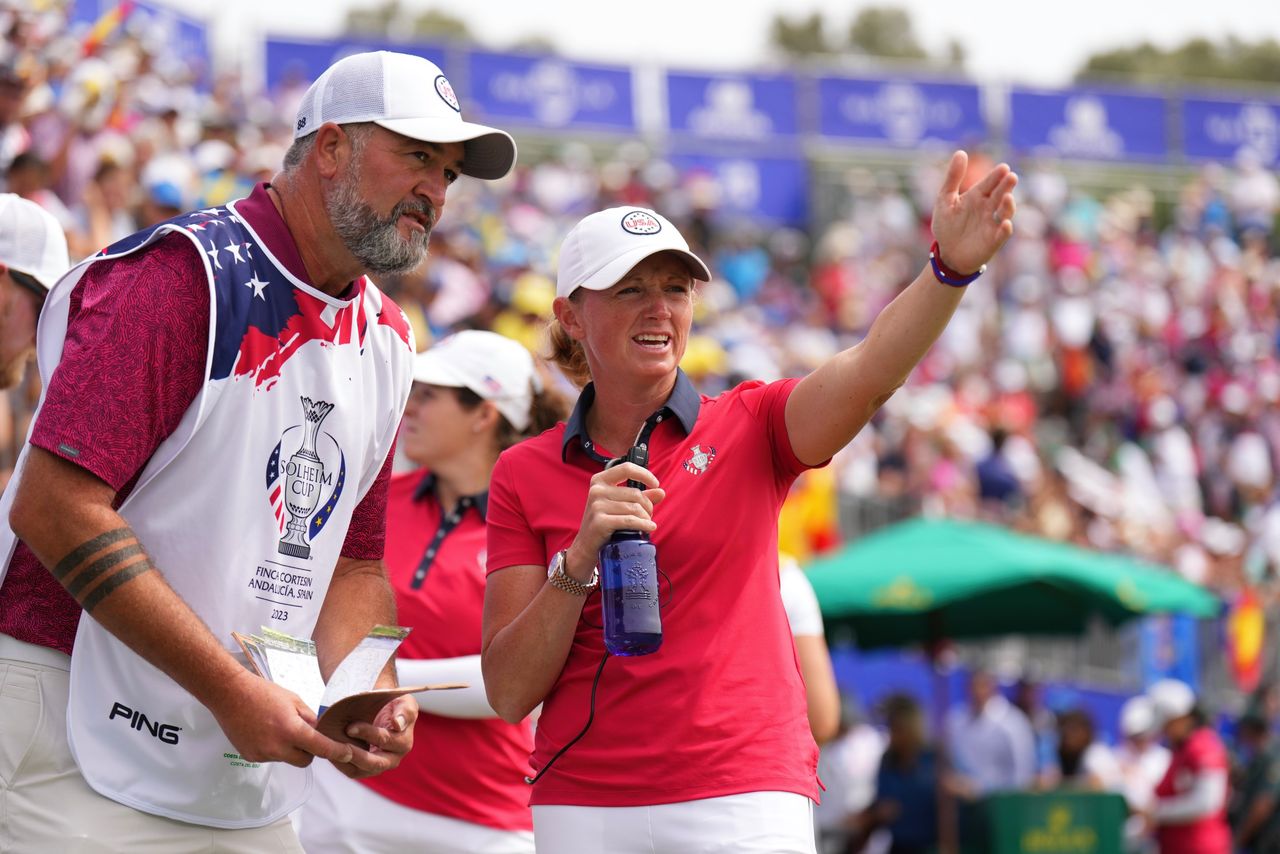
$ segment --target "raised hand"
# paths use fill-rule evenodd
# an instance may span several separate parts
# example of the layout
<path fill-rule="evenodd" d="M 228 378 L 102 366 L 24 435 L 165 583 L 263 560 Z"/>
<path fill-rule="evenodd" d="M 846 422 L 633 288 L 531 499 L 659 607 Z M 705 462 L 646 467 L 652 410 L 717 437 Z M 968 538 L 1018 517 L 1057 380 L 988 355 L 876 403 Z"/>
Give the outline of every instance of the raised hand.
<path fill-rule="evenodd" d="M 959 190 L 968 166 L 967 152 L 957 150 L 952 157 L 933 209 L 932 230 L 939 247 L 939 255 L 946 267 L 961 274 L 973 273 L 988 262 L 1013 233 L 1012 219 L 1016 207 L 1012 193 L 1019 179 L 1006 163 L 999 164 L 965 193 L 960 194 Z"/>

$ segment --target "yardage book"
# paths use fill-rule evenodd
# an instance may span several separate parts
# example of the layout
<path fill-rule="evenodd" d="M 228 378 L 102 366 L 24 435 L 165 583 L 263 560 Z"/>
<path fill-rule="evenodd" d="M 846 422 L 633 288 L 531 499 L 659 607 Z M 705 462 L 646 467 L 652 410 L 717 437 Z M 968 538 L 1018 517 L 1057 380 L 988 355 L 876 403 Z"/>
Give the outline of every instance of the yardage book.
<path fill-rule="evenodd" d="M 317 728 L 324 735 L 338 741 L 368 746 L 346 735 L 347 726 L 356 721 L 371 721 L 385 704 L 398 696 L 430 690 L 443 690 L 468 687 L 459 683 L 405 686 L 374 689 L 375 681 L 410 630 L 405 627 L 377 625 L 349 652 L 326 683 L 321 673 L 314 642 L 264 627 L 259 634 L 231 633 L 244 652 L 252 669 L 261 676 L 297 694 L 318 717 Z"/>

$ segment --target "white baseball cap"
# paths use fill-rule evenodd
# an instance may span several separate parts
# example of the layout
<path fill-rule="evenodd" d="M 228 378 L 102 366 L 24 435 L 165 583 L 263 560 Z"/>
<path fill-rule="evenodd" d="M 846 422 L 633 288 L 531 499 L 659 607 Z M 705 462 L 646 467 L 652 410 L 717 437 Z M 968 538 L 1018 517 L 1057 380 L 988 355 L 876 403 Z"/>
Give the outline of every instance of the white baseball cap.
<path fill-rule="evenodd" d="M 557 297 L 566 297 L 579 287 L 597 291 L 610 288 L 638 263 L 656 253 L 667 251 L 676 252 L 686 260 L 695 279 L 709 282 L 711 274 L 704 262 L 691 252 L 685 239 L 669 221 L 652 210 L 634 207 L 616 207 L 594 213 L 582 219 L 567 235 L 560 248 L 556 291 Z"/>
<path fill-rule="evenodd" d="M 516 430 L 523 432 L 529 426 L 533 392 L 543 389 L 532 356 L 524 346 L 513 340 L 492 332 L 477 330 L 464 330 L 449 336 L 426 351 L 415 356 L 413 375 L 415 381 L 438 386 L 468 388 L 483 399 L 492 401 L 498 410 Z"/>
<path fill-rule="evenodd" d="M 463 121 L 460 106 L 452 87 L 437 65 L 421 56 L 385 51 L 352 54 L 331 65 L 305 92 L 296 117 L 294 139 L 305 137 L 327 122 L 339 124 L 372 122 L 394 132 L 418 140 L 438 143 L 463 142 L 465 151 L 462 173 L 481 179 L 499 179 L 508 173 L 516 159 L 516 147 L 512 137 L 502 130 Z"/>
<path fill-rule="evenodd" d="M 1144 695 L 1138 695 L 1127 700 L 1121 707 L 1119 724 L 1122 735 L 1129 737 L 1142 735 L 1152 732 L 1156 727 L 1156 722 L 1154 706 L 1150 698 Z"/>
<path fill-rule="evenodd" d="M 12 193 L 2 193 L 0 197 L 0 263 L 32 277 L 47 290 L 51 288 L 70 266 L 67 244 L 64 231 L 53 216 L 37 204 Z"/>
<path fill-rule="evenodd" d="M 1151 701 L 1156 720 L 1161 725 L 1168 721 L 1190 714 L 1194 710 L 1196 701 L 1194 692 L 1186 683 L 1176 679 L 1166 678 L 1156 682 L 1147 689 L 1147 696 Z"/>

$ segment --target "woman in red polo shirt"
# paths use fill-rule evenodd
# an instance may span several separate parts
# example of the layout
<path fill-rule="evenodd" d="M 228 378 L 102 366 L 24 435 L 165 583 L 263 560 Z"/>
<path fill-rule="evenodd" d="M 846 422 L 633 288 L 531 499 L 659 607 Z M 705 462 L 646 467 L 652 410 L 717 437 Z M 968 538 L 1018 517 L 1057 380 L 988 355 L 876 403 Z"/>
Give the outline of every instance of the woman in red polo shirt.
<path fill-rule="evenodd" d="M 1189 686 L 1178 680 L 1164 678 L 1147 689 L 1157 717 L 1162 722 L 1165 738 L 1171 751 L 1169 765 L 1163 778 L 1156 788 L 1153 819 L 1160 854 L 1231 854 L 1232 838 L 1226 812 L 1229 781 L 1229 762 L 1225 747 L 1197 707 L 1195 695 Z"/>
<path fill-rule="evenodd" d="M 961 195 L 968 158 L 958 151 L 951 162 L 933 213 L 935 245 L 930 264 L 879 316 L 863 343 L 832 358 L 804 380 L 748 382 L 714 398 L 701 397 L 678 367 L 691 327 L 696 282 L 711 275 L 670 222 L 650 210 L 620 207 L 587 216 L 568 234 L 560 250 L 552 343 L 562 370 L 587 384 L 568 422 L 502 454 L 491 481 L 483 666 L 489 700 L 506 720 L 517 721 L 542 702 L 532 765 L 538 772 L 531 797 L 538 850 L 553 852 L 813 852 L 812 802 L 818 798 L 817 752 L 806 717 L 805 693 L 779 592 L 778 512 L 792 482 L 806 468 L 822 465 L 850 440 L 907 376 L 942 331 L 969 283 L 1012 232 L 1014 175 L 1002 164 Z M 614 658 L 604 650 L 596 567 L 598 550 L 615 530 L 645 530 L 658 549 L 663 642 L 652 655 Z M 627 462 L 604 472 L 604 465 L 636 444 L 648 448 L 648 469 Z"/>
<path fill-rule="evenodd" d="M 401 684 L 467 682 L 469 689 L 418 694 L 421 711 L 414 732 L 415 747 L 392 773 L 357 781 L 348 780 L 328 763 L 315 763 L 316 790 L 300 817 L 301 839 L 308 852 L 414 851 L 435 854 L 527 854 L 534 850 L 525 778 L 532 741 L 529 721 L 502 722 L 485 699 L 479 657 L 484 578 L 485 520 L 490 474 L 500 451 L 551 426 L 565 413 L 559 399 L 541 390 L 532 358 L 522 345 L 490 332 L 464 330 L 416 357 L 413 388 L 399 434 L 399 445 L 407 458 L 422 468 L 392 477 L 388 494 L 386 564 L 396 596 L 399 622 L 413 629 L 400 650 L 397 667 Z"/>

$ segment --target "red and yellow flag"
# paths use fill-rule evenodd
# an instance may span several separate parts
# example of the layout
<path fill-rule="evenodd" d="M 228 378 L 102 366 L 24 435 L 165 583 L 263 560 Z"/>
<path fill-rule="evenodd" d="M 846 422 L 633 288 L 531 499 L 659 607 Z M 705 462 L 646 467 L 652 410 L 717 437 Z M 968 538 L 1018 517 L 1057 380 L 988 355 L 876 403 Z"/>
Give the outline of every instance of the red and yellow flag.
<path fill-rule="evenodd" d="M 115 6 L 102 14 L 92 27 L 82 43 L 82 51 L 85 56 L 93 55 L 123 24 L 133 10 L 135 4 L 133 0 L 121 0 Z"/>

